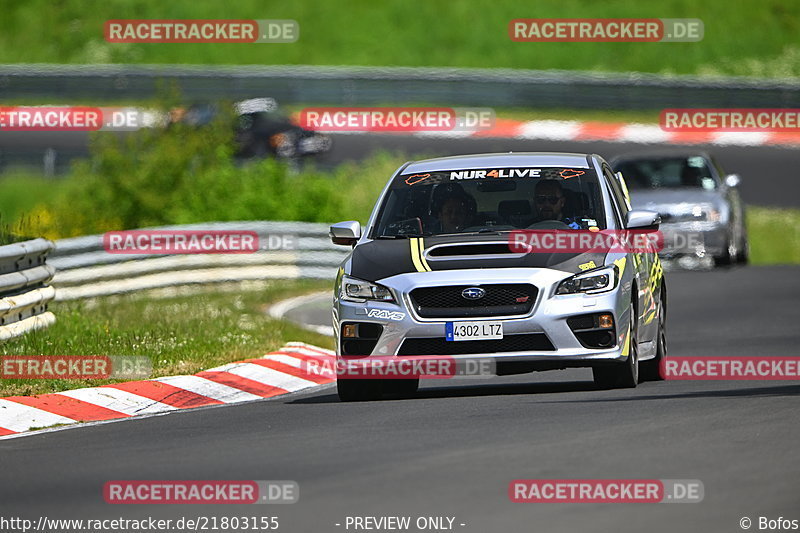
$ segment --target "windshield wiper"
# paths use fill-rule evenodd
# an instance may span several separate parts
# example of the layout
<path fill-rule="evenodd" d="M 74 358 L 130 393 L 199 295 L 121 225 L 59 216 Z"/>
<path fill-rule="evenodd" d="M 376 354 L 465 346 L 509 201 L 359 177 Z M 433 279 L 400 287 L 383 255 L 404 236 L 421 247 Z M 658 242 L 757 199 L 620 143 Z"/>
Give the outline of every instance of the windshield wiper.
<path fill-rule="evenodd" d="M 512 230 L 499 230 L 484 228 L 477 231 L 467 232 L 463 232 L 451 234 L 452 235 L 479 235 L 477 234 L 486 235 L 499 235 L 504 232 L 508 232 Z"/>
<path fill-rule="evenodd" d="M 420 238 L 430 236 L 430 234 L 399 234 L 395 235 L 382 235 L 376 238 L 381 239 L 399 239 Z"/>

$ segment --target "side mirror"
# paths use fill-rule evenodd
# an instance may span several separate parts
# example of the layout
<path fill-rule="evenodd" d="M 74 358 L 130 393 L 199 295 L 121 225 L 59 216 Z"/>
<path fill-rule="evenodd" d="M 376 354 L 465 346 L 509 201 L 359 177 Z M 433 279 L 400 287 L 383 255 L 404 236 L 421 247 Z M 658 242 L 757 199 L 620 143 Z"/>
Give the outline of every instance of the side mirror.
<path fill-rule="evenodd" d="M 661 222 L 660 214 L 654 211 L 636 209 L 628 212 L 626 224 L 626 229 L 657 230 Z"/>
<path fill-rule="evenodd" d="M 724 181 L 727 186 L 732 188 L 736 187 L 741 183 L 741 179 L 739 175 L 737 174 L 731 174 L 726 176 Z"/>
<path fill-rule="evenodd" d="M 359 222 L 355 221 L 347 221 L 334 224 L 330 228 L 329 235 L 333 243 L 339 245 L 343 245 L 354 246 L 361 236 L 361 227 Z"/>

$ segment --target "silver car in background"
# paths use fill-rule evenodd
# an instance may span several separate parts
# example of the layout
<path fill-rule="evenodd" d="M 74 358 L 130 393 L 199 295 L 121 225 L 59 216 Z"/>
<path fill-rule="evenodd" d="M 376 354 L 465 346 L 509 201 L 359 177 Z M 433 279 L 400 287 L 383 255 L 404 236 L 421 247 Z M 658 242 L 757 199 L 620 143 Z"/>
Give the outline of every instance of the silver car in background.
<path fill-rule="evenodd" d="M 744 264 L 748 262 L 749 249 L 744 216 L 744 206 L 738 190 L 740 179 L 739 175 L 726 173 L 713 157 L 703 152 L 661 152 L 649 154 L 633 154 L 616 157 L 610 162 L 615 172 L 621 172 L 630 191 L 633 208 L 656 211 L 660 214 L 662 223 L 660 229 L 664 236 L 665 245 L 659 256 L 665 259 L 676 259 L 680 262 L 694 258 L 704 260 L 709 263 L 712 258 L 715 265 Z"/>

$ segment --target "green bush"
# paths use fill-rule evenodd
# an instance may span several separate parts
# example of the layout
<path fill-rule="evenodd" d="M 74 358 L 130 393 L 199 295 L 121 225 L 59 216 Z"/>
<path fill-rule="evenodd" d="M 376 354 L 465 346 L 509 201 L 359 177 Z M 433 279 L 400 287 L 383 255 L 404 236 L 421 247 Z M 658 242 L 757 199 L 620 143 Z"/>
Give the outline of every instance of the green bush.
<path fill-rule="evenodd" d="M 207 127 L 195 128 L 178 124 L 165 129 L 146 129 L 123 137 L 107 133 L 98 134 L 92 141 L 90 159 L 77 164 L 43 201 L 33 206 L 22 221 L 27 233 L 57 238 L 152 226 L 210 221 L 261 220 L 281 220 L 327 222 L 343 219 L 358 219 L 365 222 L 376 198 L 387 179 L 402 161 L 399 157 L 382 153 L 364 162 L 347 164 L 327 173 L 313 169 L 297 172 L 285 163 L 271 159 L 259 160 L 240 165 L 233 161 L 231 117 L 223 116 Z"/>

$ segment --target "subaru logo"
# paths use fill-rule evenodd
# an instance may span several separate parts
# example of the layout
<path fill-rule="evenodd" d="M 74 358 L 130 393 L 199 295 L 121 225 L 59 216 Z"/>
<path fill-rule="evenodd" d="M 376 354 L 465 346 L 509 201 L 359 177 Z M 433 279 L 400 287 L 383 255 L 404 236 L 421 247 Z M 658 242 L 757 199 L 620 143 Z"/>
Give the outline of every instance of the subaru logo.
<path fill-rule="evenodd" d="M 483 289 L 478 287 L 471 287 L 464 289 L 461 293 L 462 297 L 469 300 L 475 300 L 483 298 L 487 292 Z"/>

